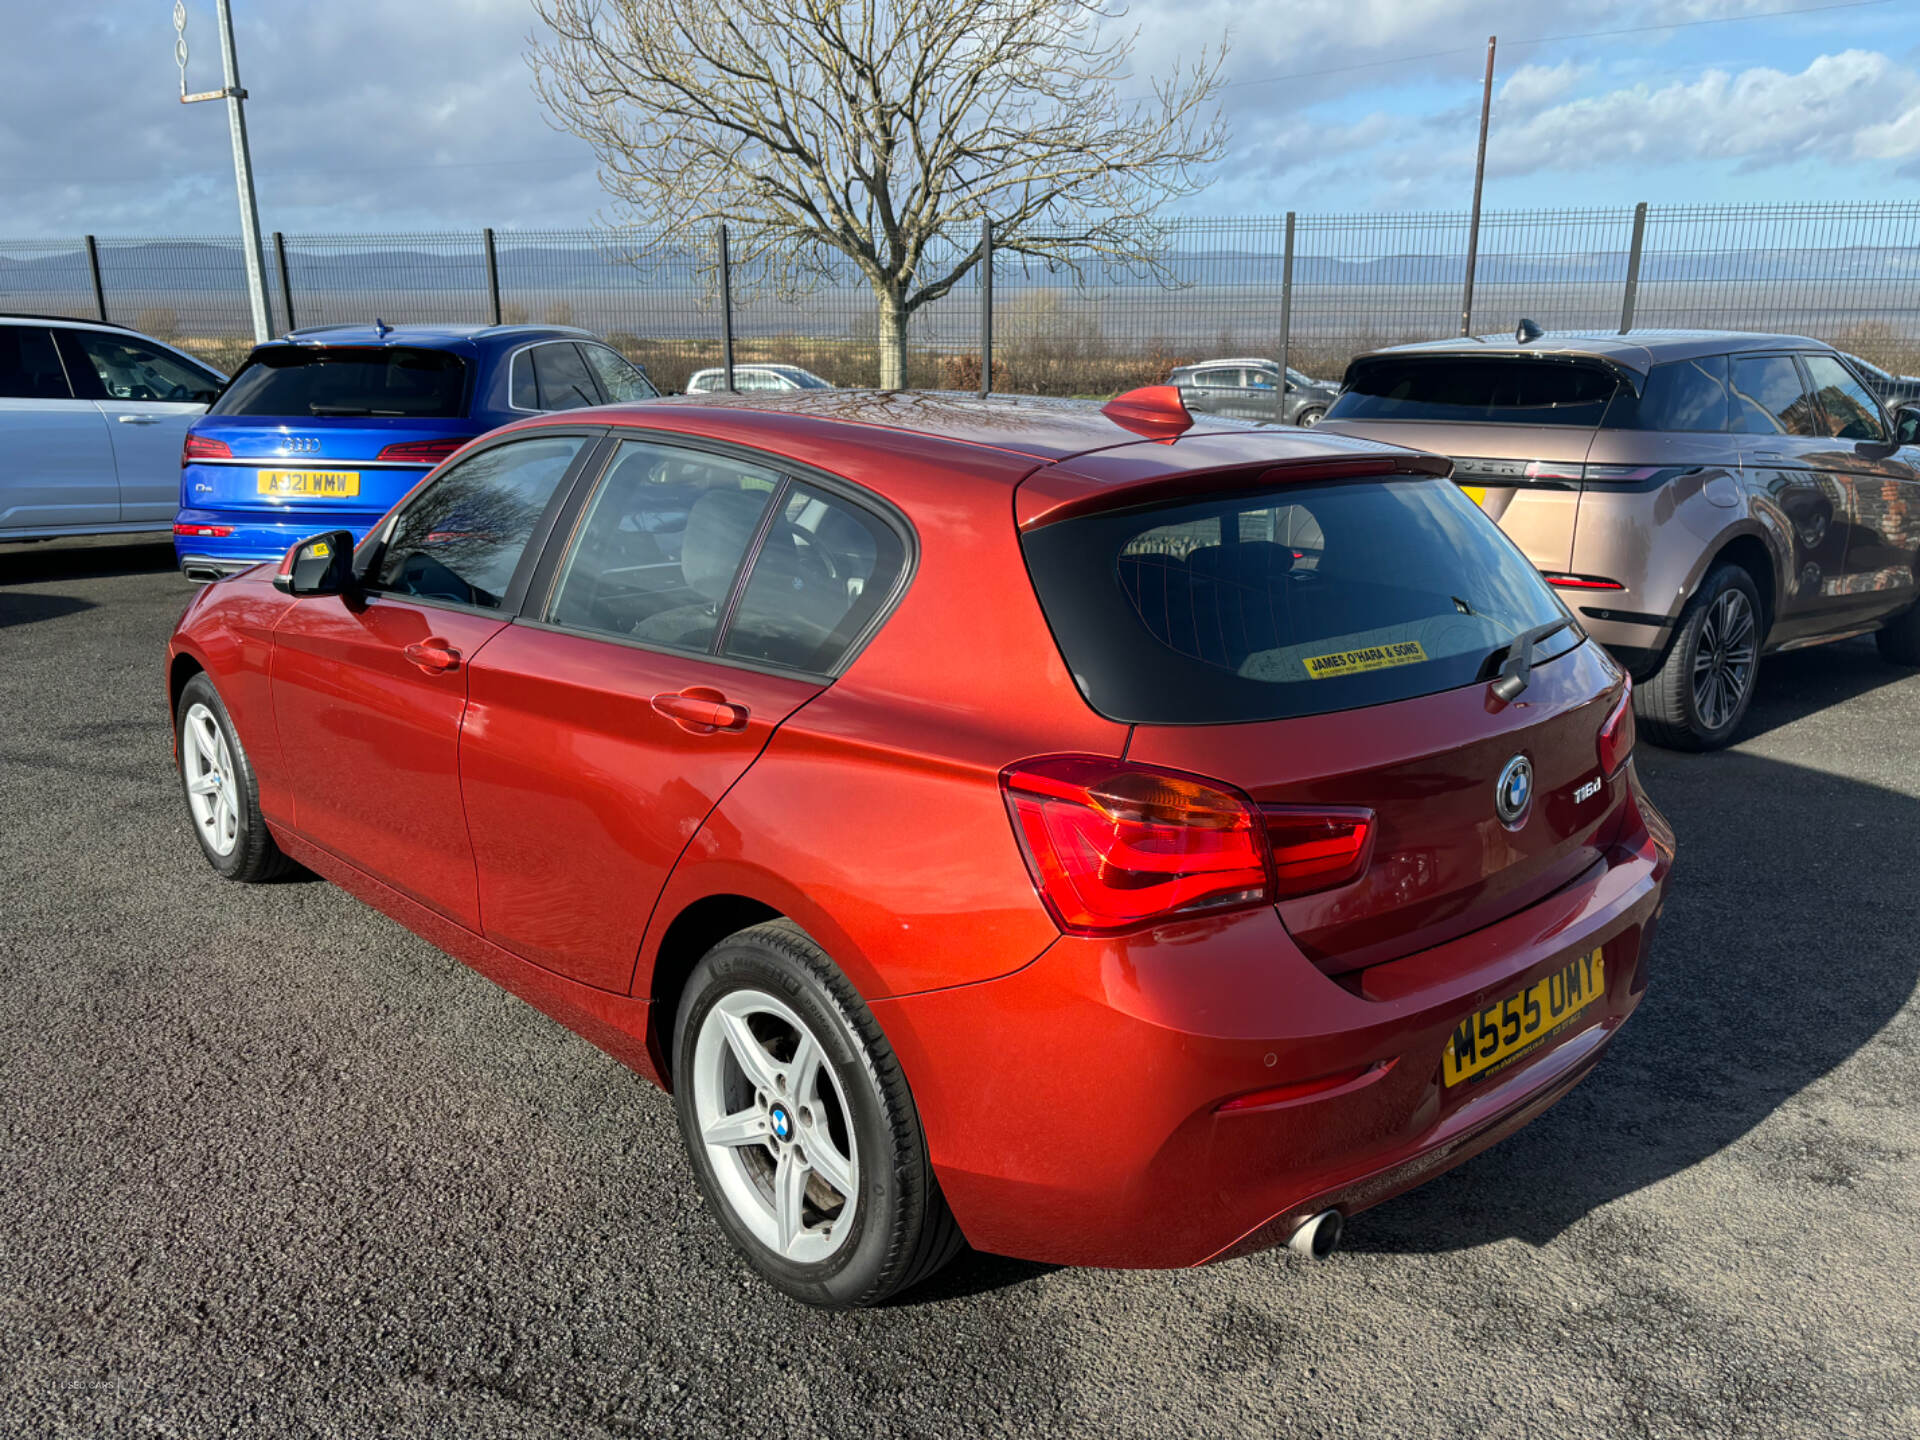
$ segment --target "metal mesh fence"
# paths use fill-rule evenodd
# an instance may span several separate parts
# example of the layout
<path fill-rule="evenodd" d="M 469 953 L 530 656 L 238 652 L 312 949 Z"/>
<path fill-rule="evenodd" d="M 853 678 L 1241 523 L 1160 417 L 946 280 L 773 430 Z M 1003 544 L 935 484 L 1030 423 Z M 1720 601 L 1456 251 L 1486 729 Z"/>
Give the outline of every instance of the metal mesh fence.
<path fill-rule="evenodd" d="M 1177 220 L 1143 228 L 1134 238 L 1150 265 L 1092 258 L 1071 267 L 1000 249 L 994 273 L 994 387 L 1031 393 L 1100 395 L 1164 379 L 1174 364 L 1232 355 L 1287 356 L 1297 368 L 1336 379 L 1351 355 L 1377 346 L 1453 335 L 1460 329 L 1469 221 L 1465 213 L 1297 216 L 1289 265 L 1285 217 Z M 1523 314 L 1547 328 L 1618 329 L 1630 307 L 1635 328 L 1688 327 L 1781 331 L 1825 338 L 1895 371 L 1920 371 L 1920 202 L 1894 204 L 1648 207 L 1638 228 L 1634 208 L 1492 212 L 1482 215 L 1473 310 L 1476 331 L 1508 331 Z M 291 235 L 270 238 L 264 262 L 275 328 L 369 321 L 475 323 L 501 321 L 579 324 L 605 336 L 671 390 L 722 360 L 718 239 L 616 230 L 501 231 L 485 234 Z M 251 343 L 242 246 L 229 237 L 100 240 L 97 273 L 109 316 L 232 366 Z M 849 262 L 823 263 L 805 285 L 786 284 L 767 261 L 735 258 L 731 288 L 735 364 L 796 363 L 836 384 L 874 384 L 880 365 L 875 296 Z M 980 377 L 980 280 L 977 268 L 909 319 L 907 382 L 914 387 L 975 388 Z M 0 242 L 0 311 L 93 315 L 94 278 L 85 241 Z M 976 236 L 958 235 L 929 249 L 920 279 L 940 278 L 975 248 Z"/>

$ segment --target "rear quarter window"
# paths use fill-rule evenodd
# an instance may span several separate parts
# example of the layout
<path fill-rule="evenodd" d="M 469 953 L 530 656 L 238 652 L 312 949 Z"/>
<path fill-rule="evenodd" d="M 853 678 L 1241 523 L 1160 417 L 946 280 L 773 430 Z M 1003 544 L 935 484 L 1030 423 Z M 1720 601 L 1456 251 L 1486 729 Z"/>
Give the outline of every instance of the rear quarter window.
<path fill-rule="evenodd" d="M 1568 614 L 1522 554 L 1454 484 L 1433 478 L 1379 478 L 1328 484 L 1303 485 L 1176 506 L 1098 514 L 1045 526 L 1022 539 L 1036 591 L 1075 681 L 1096 711 L 1117 721 L 1153 724 L 1214 724 L 1277 719 L 1390 702 L 1475 683 L 1515 634 Z M 1534 652 L 1539 664 L 1581 642 L 1575 625 Z"/>
<path fill-rule="evenodd" d="M 382 416 L 428 418 L 460 418 L 466 414 L 467 365 L 462 357 L 445 351 L 410 347 L 289 346 L 259 349 L 210 409 L 210 414 L 245 416 Z"/>
<path fill-rule="evenodd" d="M 1727 387 L 1728 365 L 1727 356 L 1710 356 L 1653 365 L 1638 398 L 1627 386 L 1621 386 L 1606 416 L 1606 428 L 1670 432 L 1725 432 L 1728 428 L 1730 405 Z"/>
<path fill-rule="evenodd" d="M 1357 362 L 1326 418 L 1598 426 L 1620 382 L 1616 373 L 1603 364 L 1528 356 L 1479 358 L 1454 354 L 1412 357 L 1385 356 Z"/>

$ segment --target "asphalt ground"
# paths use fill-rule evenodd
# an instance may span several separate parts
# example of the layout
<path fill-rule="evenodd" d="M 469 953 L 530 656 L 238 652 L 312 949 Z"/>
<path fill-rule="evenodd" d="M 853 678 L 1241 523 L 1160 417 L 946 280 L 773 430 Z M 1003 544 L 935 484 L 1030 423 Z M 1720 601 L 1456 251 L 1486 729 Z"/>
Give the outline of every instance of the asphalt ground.
<path fill-rule="evenodd" d="M 842 1316 L 809 1312 L 755 1283 L 700 1205 L 665 1097 L 570 1033 L 334 888 L 310 879 L 249 890 L 220 882 L 199 857 L 169 765 L 160 647 L 188 594 L 164 548 L 0 546 L 0 1435 L 23 1436 L 1167 1435 L 1912 1437 L 1920 1434 L 1920 677 L 1888 668 L 1863 641 L 1767 661 L 1746 739 L 1730 753 L 1688 758 L 1643 747 L 1638 764 L 1682 842 L 1649 995 L 1596 1074 L 1542 1120 L 1451 1174 L 1355 1219 L 1335 1260 L 1318 1266 L 1278 1252 L 1183 1274 L 1055 1270 L 976 1255 L 891 1309 Z"/>

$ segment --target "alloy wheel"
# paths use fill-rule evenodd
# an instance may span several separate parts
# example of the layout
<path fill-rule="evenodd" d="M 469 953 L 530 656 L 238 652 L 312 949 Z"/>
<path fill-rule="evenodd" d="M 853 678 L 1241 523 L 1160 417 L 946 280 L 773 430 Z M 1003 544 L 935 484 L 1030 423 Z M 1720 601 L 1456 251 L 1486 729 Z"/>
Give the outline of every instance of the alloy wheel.
<path fill-rule="evenodd" d="M 692 1075 L 694 1117 L 721 1193 L 732 1212 L 768 1250 L 794 1264 L 818 1264 L 835 1256 L 853 1235 L 859 1184 L 858 1154 L 844 1094 L 817 1037 L 791 1007 L 765 991 L 747 988 L 725 993 L 704 1016 L 696 1039 Z"/>
<path fill-rule="evenodd" d="M 1744 591 L 1730 587 L 1712 602 L 1704 619 L 1695 652 L 1692 681 L 1695 708 L 1705 729 L 1716 732 L 1729 725 L 1737 714 L 1753 681 L 1757 651 L 1757 628 L 1752 606 Z"/>
<path fill-rule="evenodd" d="M 226 737 L 213 711 L 204 703 L 196 702 L 187 710 L 182 728 L 181 764 L 190 809 L 204 843 L 219 857 L 231 854 L 239 840 L 240 819 L 236 769 Z"/>

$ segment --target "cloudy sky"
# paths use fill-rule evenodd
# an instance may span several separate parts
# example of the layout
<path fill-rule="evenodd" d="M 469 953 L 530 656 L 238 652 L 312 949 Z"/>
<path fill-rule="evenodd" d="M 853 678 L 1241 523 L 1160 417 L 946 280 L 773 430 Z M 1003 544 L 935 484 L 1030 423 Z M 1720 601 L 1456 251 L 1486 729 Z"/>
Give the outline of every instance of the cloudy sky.
<path fill-rule="evenodd" d="M 1920 0 L 1233 0 L 1133 0 L 1142 57 L 1166 57 L 1231 35 L 1224 102 L 1233 138 L 1213 184 L 1184 207 L 1196 215 L 1464 207 L 1469 197 L 1485 36 L 1501 35 L 1487 190 L 1490 207 L 1912 197 L 1920 180 Z M 606 213 L 589 151 L 547 125 L 522 58 L 536 20 L 526 0 L 234 0 L 264 228 L 292 232 L 580 226 Z M 0 237 L 225 233 L 234 227 L 233 181 L 223 106 L 179 106 L 170 0 L 0 0 Z M 188 0 L 192 88 L 219 86 L 213 0 Z"/>

